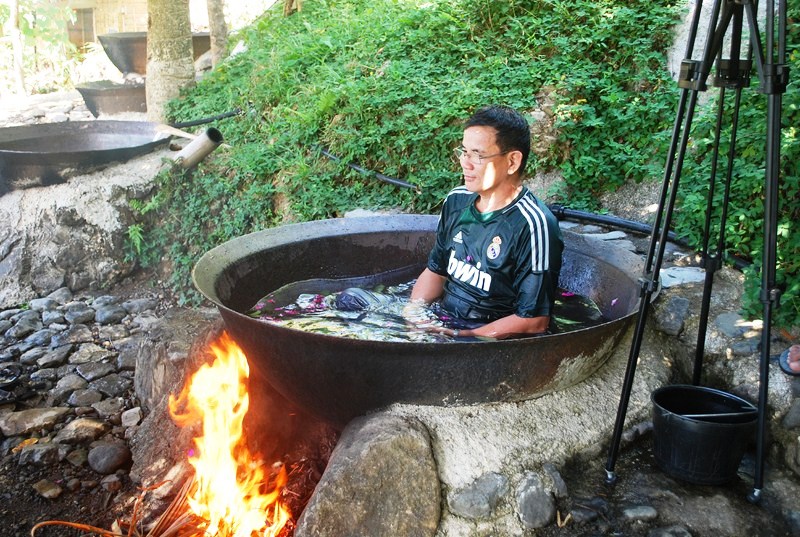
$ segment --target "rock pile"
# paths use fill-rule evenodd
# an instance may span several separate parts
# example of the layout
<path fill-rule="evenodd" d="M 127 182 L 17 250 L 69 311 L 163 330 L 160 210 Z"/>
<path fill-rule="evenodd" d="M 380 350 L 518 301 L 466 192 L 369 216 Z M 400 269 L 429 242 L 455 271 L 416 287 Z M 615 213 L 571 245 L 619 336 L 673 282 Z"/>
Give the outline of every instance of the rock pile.
<path fill-rule="evenodd" d="M 121 302 L 113 296 L 99 296 L 90 300 L 76 300 L 67 288 L 62 288 L 45 297 L 30 301 L 27 309 L 10 309 L 0 312 L 0 368 L 3 378 L 0 390 L 0 430 L 3 436 L 0 455 L 16 454 L 19 465 L 48 466 L 66 460 L 77 468 L 86 465 L 99 475 L 99 482 L 67 479 L 64 486 L 72 491 L 99 486 L 111 491 L 119 489 L 120 483 L 131 463 L 131 452 L 126 442 L 143 417 L 133 392 L 137 349 L 129 343 L 137 333 L 143 333 L 155 320 L 154 311 L 159 301 L 155 298 L 140 298 Z M 61 495 L 63 486 L 43 479 L 35 488 L 46 499 Z"/>

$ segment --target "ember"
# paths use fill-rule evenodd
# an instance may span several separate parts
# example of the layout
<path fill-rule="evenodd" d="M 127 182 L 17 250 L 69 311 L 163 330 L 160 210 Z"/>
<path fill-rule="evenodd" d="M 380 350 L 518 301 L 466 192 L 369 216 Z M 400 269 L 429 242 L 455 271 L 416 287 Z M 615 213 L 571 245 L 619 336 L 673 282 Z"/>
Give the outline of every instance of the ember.
<path fill-rule="evenodd" d="M 190 452 L 189 462 L 195 469 L 194 483 L 187 497 L 187 504 L 196 516 L 205 521 L 204 535 L 232 537 L 277 536 L 292 518 L 289 510 L 280 500 L 281 489 L 286 485 L 286 473 L 282 465 L 270 491 L 263 464 L 250 453 L 243 441 L 242 424 L 250 404 L 246 384 L 249 373 L 247 360 L 243 352 L 226 333 L 210 348 L 216 358 L 213 363 L 202 366 L 191 378 L 177 398 L 170 396 L 170 414 L 180 427 L 202 422 L 202 435 L 194 439 L 195 449 Z"/>

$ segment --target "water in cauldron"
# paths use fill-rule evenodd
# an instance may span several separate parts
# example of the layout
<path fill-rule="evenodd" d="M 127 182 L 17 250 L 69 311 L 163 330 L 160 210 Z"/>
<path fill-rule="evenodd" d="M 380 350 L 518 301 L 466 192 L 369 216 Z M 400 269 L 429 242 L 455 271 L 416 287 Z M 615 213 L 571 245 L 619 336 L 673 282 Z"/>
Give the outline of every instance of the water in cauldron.
<path fill-rule="evenodd" d="M 413 313 L 414 323 L 410 324 L 403 315 L 415 280 L 395 284 L 381 283 L 372 286 L 354 285 L 359 278 L 343 280 L 315 279 L 291 283 L 260 299 L 247 313 L 252 317 L 289 328 L 347 338 L 378 341 L 439 342 L 455 341 L 452 337 L 424 328 L 460 328 L 458 324 L 436 305 L 415 307 Z M 587 297 L 559 288 L 555 304 L 552 329 L 555 334 L 594 326 L 607 321 L 596 304 Z"/>

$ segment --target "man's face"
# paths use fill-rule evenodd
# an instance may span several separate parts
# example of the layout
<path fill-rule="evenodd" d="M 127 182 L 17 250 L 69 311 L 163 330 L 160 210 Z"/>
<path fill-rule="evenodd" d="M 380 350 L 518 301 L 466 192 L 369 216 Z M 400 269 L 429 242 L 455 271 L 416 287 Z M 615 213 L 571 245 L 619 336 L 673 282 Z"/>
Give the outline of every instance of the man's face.
<path fill-rule="evenodd" d="M 463 134 L 462 145 L 465 153 L 459 160 L 462 170 L 466 189 L 484 196 L 490 194 L 497 188 L 507 183 L 512 176 L 520 153 L 517 151 L 513 151 L 504 153 L 496 143 L 496 132 L 494 128 L 483 126 L 473 126 L 466 129 Z"/>

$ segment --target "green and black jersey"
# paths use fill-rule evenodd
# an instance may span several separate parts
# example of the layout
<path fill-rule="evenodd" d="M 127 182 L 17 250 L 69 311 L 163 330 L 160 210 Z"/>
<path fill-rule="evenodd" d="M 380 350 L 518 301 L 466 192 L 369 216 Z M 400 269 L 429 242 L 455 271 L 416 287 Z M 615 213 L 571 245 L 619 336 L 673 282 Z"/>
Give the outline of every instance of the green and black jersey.
<path fill-rule="evenodd" d="M 459 319 L 481 322 L 490 322 L 512 314 L 527 318 L 551 315 L 558 283 L 563 245 L 560 229 L 556 217 L 526 187 L 508 207 L 489 213 L 479 213 L 475 207 L 476 194 L 461 186 L 452 190 L 446 197 L 438 225 L 436 244 L 429 255 L 428 268 L 435 273 L 447 277 L 441 307 Z"/>

